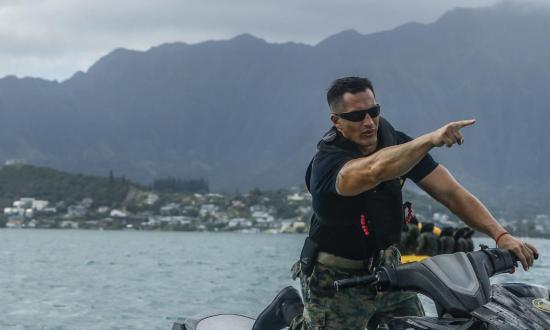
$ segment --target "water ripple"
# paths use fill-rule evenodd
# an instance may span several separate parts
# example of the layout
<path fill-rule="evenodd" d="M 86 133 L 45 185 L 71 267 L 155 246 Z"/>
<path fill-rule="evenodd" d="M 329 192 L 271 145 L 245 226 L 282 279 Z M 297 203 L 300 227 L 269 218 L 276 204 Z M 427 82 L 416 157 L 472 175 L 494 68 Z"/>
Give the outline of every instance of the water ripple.
<path fill-rule="evenodd" d="M 169 329 L 172 322 L 184 317 L 226 312 L 240 313 L 252 316 L 257 315 L 283 286 L 299 284 L 290 279 L 289 269 L 299 254 L 304 235 L 278 235 L 223 233 L 188 233 L 33 230 L 14 230 L 0 229 L 0 309 L 3 313 L 0 319 L 0 329 L 18 330 L 23 329 Z M 550 279 L 547 275 L 550 264 L 547 259 L 542 259 L 528 272 L 519 269 L 514 275 L 499 275 L 494 282 L 515 281 L 530 281 L 550 287 Z M 550 250 L 550 240 L 530 240 L 542 251 Z"/>

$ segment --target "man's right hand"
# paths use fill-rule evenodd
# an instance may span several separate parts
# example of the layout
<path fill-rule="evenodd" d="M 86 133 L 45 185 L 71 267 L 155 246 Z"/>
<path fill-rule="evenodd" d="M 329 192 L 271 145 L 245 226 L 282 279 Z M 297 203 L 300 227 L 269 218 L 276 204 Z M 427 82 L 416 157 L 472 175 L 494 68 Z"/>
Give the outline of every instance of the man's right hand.
<path fill-rule="evenodd" d="M 450 148 L 455 144 L 459 144 L 460 145 L 464 142 L 464 138 L 460 131 L 464 127 L 472 125 L 475 123 L 475 119 L 468 120 L 463 120 L 459 121 L 451 122 L 431 133 L 431 141 L 435 147 L 440 147 L 444 145 Z"/>
<path fill-rule="evenodd" d="M 526 272 L 533 264 L 535 259 L 535 254 L 538 255 L 538 251 L 533 245 L 523 241 L 509 234 L 507 234 L 501 237 L 498 243 L 498 247 L 509 250 L 514 253 L 521 263 Z"/>

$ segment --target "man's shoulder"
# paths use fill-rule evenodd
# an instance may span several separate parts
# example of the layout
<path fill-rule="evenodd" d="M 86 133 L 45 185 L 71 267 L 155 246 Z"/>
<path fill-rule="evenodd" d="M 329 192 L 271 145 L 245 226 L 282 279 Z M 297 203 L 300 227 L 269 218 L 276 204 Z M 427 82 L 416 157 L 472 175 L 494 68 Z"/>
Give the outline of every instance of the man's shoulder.
<path fill-rule="evenodd" d="M 323 135 L 321 139 L 320 143 L 330 143 L 328 144 L 335 142 L 336 139 L 338 135 L 336 129 L 332 128 L 324 134 Z"/>
<path fill-rule="evenodd" d="M 335 190 L 336 178 L 341 168 L 349 161 L 353 158 L 347 151 L 336 148 L 325 149 L 327 148 L 317 151 L 306 172 L 306 183 L 312 195 L 334 194 Z"/>
<path fill-rule="evenodd" d="M 346 150 L 336 147 L 331 148 L 324 148 L 317 150 L 317 151 L 312 160 L 314 167 L 318 166 L 316 167 L 323 166 L 338 163 L 343 160 L 348 161 L 355 158 L 353 154 Z"/>

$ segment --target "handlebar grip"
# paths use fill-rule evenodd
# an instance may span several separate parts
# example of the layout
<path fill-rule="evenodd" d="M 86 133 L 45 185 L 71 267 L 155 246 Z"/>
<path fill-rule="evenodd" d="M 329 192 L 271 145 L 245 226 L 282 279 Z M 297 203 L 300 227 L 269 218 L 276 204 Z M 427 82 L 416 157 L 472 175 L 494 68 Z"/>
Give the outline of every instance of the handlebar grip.
<path fill-rule="evenodd" d="M 349 279 L 345 279 L 334 281 L 334 286 L 336 290 L 336 291 L 340 291 L 341 289 L 354 287 L 364 285 L 368 285 L 372 284 L 377 281 L 377 279 L 376 275 L 366 275 L 368 276 L 363 276 Z"/>

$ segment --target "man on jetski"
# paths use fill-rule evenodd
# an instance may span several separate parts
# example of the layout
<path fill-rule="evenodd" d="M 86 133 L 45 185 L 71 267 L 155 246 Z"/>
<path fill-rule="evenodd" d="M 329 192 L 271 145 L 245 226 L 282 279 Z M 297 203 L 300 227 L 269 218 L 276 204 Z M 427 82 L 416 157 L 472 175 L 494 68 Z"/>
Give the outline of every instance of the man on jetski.
<path fill-rule="evenodd" d="M 284 288 L 259 316 L 253 329 L 280 329 L 288 325 L 290 329 L 364 329 L 372 319 L 384 320 L 391 316 L 410 315 L 423 315 L 423 310 L 415 293 L 399 292 L 376 293 L 372 287 L 359 287 L 337 292 L 332 286 L 335 280 L 369 274 L 376 266 L 390 266 L 398 263 L 401 257 L 394 245 L 398 243 L 404 222 L 401 189 L 404 180 L 408 178 L 450 210 L 469 226 L 494 238 L 496 246 L 513 251 L 526 271 L 533 264 L 535 247 L 510 235 L 496 220 L 479 200 L 457 182 L 447 169 L 434 161 L 428 153 L 434 147 L 461 145 L 465 140 L 460 129 L 475 124 L 475 119 L 451 122 L 436 130 L 414 139 L 395 129 L 380 115 L 381 107 L 376 100 L 373 85 L 367 78 L 348 77 L 335 80 L 327 93 L 332 128 L 324 135 L 318 145 L 318 150 L 307 171 L 306 182 L 311 193 L 314 213 L 308 238 L 305 243 L 298 263 L 293 267 L 294 275 L 300 277 L 302 289 L 303 303 L 297 291 L 291 287 Z"/>

